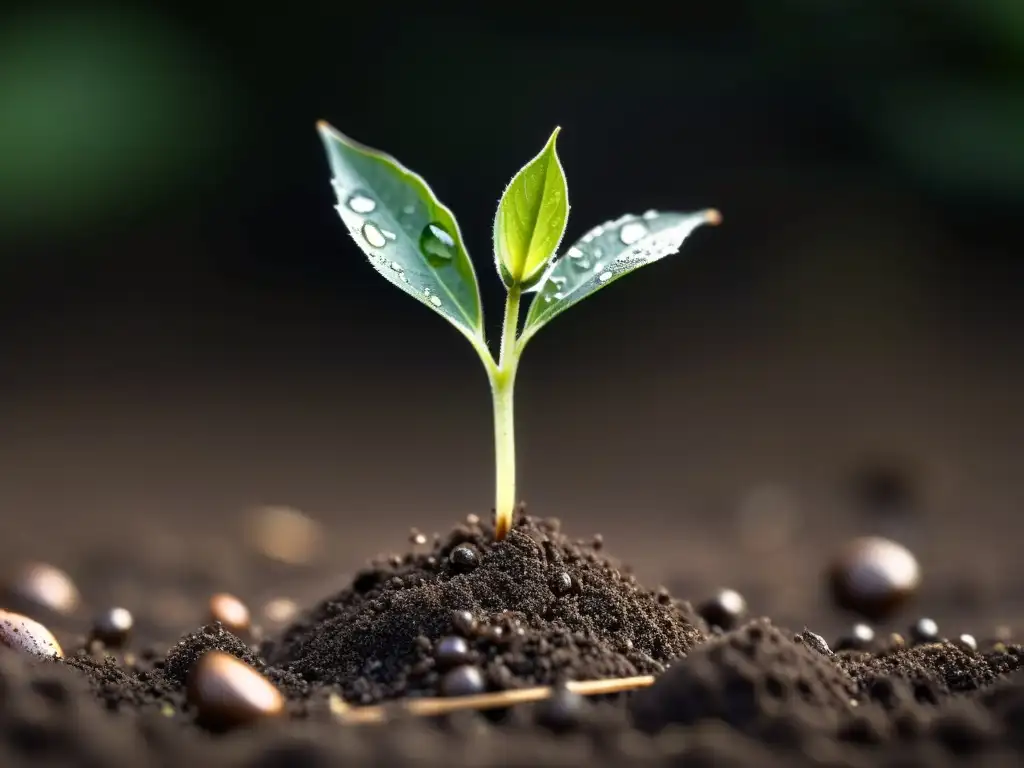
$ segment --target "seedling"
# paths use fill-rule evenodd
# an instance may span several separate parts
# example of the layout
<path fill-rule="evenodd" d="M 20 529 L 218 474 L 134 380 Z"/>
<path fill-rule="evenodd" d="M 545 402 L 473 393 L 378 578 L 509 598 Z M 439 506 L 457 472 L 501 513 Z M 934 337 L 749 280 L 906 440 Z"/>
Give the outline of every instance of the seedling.
<path fill-rule="evenodd" d="M 503 540 L 512 526 L 516 490 L 513 397 L 515 378 L 523 350 L 536 333 L 562 312 L 625 274 L 677 252 L 691 232 L 703 224 L 718 224 L 722 217 L 713 209 L 687 213 L 649 211 L 641 215 L 629 214 L 597 226 L 559 256 L 558 251 L 567 223 L 569 208 L 566 179 L 556 151 L 557 127 L 542 150 L 514 176 L 500 199 L 492 231 L 496 268 L 507 292 L 498 358 L 494 357 L 485 338 L 482 306 L 475 272 L 453 213 L 437 199 L 425 180 L 388 155 L 350 139 L 323 121 L 317 127 L 327 150 L 341 219 L 374 268 L 392 283 L 444 317 L 466 337 L 480 356 L 489 378 L 494 410 L 496 483 L 495 537 Z M 525 298 L 532 298 L 521 330 L 520 313 Z"/>

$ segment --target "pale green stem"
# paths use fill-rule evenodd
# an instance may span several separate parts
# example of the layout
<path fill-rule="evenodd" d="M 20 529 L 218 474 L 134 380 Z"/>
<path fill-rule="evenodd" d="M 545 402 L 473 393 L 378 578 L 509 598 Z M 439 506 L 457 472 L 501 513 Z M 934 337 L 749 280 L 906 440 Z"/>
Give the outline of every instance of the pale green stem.
<path fill-rule="evenodd" d="M 516 340 L 520 308 L 521 290 L 517 285 L 508 289 L 497 368 L 489 370 L 494 410 L 496 479 L 495 528 L 496 541 L 505 538 L 513 523 L 516 492 L 516 473 L 513 400 L 515 380 L 519 357 Z"/>

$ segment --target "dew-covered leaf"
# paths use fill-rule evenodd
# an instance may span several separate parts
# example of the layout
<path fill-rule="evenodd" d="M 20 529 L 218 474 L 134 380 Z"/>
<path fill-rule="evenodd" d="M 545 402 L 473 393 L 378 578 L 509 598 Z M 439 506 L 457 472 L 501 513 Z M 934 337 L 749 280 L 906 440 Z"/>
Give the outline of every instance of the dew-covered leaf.
<path fill-rule="evenodd" d="M 392 283 L 449 320 L 475 344 L 483 344 L 482 306 L 473 265 L 466 251 L 458 225 L 451 211 L 440 202 L 423 179 L 390 156 L 352 140 L 322 121 L 318 129 L 327 151 L 333 176 L 332 182 L 338 201 L 336 208 L 349 232 L 376 270 Z"/>
<path fill-rule="evenodd" d="M 687 213 L 649 211 L 640 216 L 628 214 L 593 228 L 554 261 L 536 288 L 536 294 L 530 307 L 521 337 L 521 344 L 525 344 L 539 329 L 570 307 L 626 274 L 677 252 L 687 237 L 702 224 L 719 224 L 721 217 L 717 211 L 709 209 L 704 211 Z"/>
<path fill-rule="evenodd" d="M 556 149 L 556 142 L 560 129 L 556 128 L 543 149 L 514 176 L 500 199 L 494 223 L 494 250 L 499 273 L 507 287 L 517 284 L 529 286 L 541 277 L 550 259 L 555 254 L 565 230 L 569 209 L 567 183 Z"/>

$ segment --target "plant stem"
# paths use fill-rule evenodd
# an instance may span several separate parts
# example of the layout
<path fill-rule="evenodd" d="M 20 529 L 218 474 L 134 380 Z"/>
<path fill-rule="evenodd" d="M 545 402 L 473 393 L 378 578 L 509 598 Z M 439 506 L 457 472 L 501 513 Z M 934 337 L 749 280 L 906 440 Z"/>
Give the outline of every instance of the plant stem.
<path fill-rule="evenodd" d="M 491 383 L 494 412 L 496 477 L 495 538 L 502 541 L 512 527 L 516 492 L 516 458 L 515 453 L 513 397 L 515 380 L 519 357 L 516 341 L 520 308 L 521 290 L 517 285 L 508 289 L 497 368 L 491 373 Z"/>

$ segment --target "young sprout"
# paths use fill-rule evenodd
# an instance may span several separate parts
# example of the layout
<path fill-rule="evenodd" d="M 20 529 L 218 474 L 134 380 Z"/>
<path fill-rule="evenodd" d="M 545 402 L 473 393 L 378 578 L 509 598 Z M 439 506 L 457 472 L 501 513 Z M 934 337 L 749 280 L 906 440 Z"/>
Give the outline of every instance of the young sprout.
<path fill-rule="evenodd" d="M 566 309 L 629 272 L 677 252 L 691 232 L 703 224 L 719 224 L 721 215 L 713 209 L 687 213 L 649 211 L 641 215 L 626 215 L 588 230 L 576 243 L 558 255 L 569 212 L 567 182 L 556 151 L 557 127 L 542 150 L 515 175 L 500 199 L 493 227 L 495 265 L 507 292 L 499 352 L 496 360 L 485 339 L 482 306 L 475 273 L 454 215 L 438 199 L 424 180 L 392 157 L 352 140 L 321 120 L 317 125 L 329 158 L 338 211 L 350 234 L 380 275 L 445 318 L 466 337 L 480 356 L 489 378 L 494 410 L 496 480 L 495 537 L 503 540 L 512 526 L 516 491 L 513 404 L 514 383 L 523 349 L 538 331 Z M 521 330 L 519 320 L 524 297 L 532 298 Z"/>

